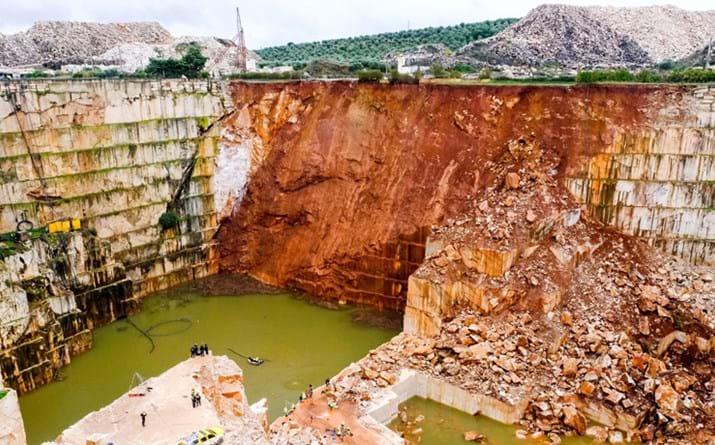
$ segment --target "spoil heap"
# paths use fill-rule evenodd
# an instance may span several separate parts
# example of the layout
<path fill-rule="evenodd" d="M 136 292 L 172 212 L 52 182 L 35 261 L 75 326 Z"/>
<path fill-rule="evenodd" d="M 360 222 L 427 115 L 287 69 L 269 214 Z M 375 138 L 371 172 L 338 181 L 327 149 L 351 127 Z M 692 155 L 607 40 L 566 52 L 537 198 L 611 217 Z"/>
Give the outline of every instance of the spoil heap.
<path fill-rule="evenodd" d="M 336 396 L 340 403 L 358 403 L 363 409 L 380 389 L 392 386 L 403 369 L 410 368 L 475 394 L 487 396 L 523 411 L 518 437 L 548 438 L 552 443 L 560 443 L 559 435 L 588 434 L 601 443 L 638 439 L 655 443 L 711 443 L 715 438 L 715 401 L 713 363 L 715 356 L 715 288 L 710 268 L 696 268 L 658 254 L 641 241 L 609 229 L 583 215 L 557 177 L 560 156 L 539 146 L 531 135 L 511 141 L 483 170 L 489 179 L 484 193 L 473 200 L 471 209 L 434 230 L 427 244 L 428 256 L 422 267 L 410 278 L 405 326 L 407 331 L 376 350 L 340 379 Z M 590 419 L 605 426 L 589 426 Z"/>
<path fill-rule="evenodd" d="M 566 5 L 542 5 L 532 10 L 526 17 L 493 37 L 470 43 L 458 51 L 458 56 L 499 65 L 520 65 L 535 66 L 547 64 L 555 64 L 566 67 L 587 66 L 641 66 L 660 62 L 667 59 L 676 60 L 687 56 L 704 46 L 708 41 L 715 16 L 715 11 L 688 11 L 672 6 L 655 6 L 639 8 L 581 7 Z"/>
<path fill-rule="evenodd" d="M 106 23 L 49 21 L 36 23 L 26 31 L 10 35 L 0 35 L 0 66 L 14 66 L 47 63 L 45 62 L 81 63 L 93 56 L 97 56 L 120 43 L 137 42 L 152 44 L 170 43 L 172 39 L 170 33 L 159 24 L 154 22 L 114 23 Z"/>
<path fill-rule="evenodd" d="M 587 433 L 586 417 L 617 428 L 643 440 L 708 442 L 715 432 L 714 368 L 715 328 L 712 269 L 697 269 L 657 254 L 640 241 L 603 227 L 585 216 L 556 178 L 560 157 L 536 145 L 532 136 L 509 142 L 502 155 L 486 167 L 493 179 L 485 194 L 474 201 L 472 209 L 433 232 L 427 247 L 432 253 L 411 279 L 406 320 L 407 330 L 431 336 L 426 342 L 408 348 L 409 343 L 386 346 L 382 355 L 410 355 L 405 364 L 446 379 L 470 391 L 491 396 L 512 404 L 527 399 L 531 401 L 523 420 L 524 427 L 537 435 L 568 432 Z M 608 436 L 608 430 L 597 426 L 587 431 L 600 439 Z M 384 372 L 385 363 L 375 359 L 369 366 Z"/>

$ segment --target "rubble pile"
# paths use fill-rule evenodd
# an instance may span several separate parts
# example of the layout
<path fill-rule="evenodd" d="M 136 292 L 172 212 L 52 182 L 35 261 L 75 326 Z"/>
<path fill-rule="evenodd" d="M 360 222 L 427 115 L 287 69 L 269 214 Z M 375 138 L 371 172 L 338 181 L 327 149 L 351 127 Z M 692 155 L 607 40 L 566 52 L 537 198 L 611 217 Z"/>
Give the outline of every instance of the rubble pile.
<path fill-rule="evenodd" d="M 57 63 L 81 63 L 93 56 L 99 55 L 120 43 L 136 42 L 148 44 L 166 44 L 172 40 L 172 35 L 157 22 L 109 23 L 74 22 L 66 21 L 48 21 L 36 23 L 26 31 L 10 35 L 0 35 L 0 66 L 13 66 L 41 64 L 50 62 Z"/>
<path fill-rule="evenodd" d="M 456 53 L 459 58 L 488 62 L 494 65 L 530 66 L 555 65 L 566 67 L 578 67 L 641 66 L 654 64 L 668 59 L 675 60 L 686 57 L 707 44 L 715 11 L 688 11 L 672 6 L 655 6 L 639 8 L 581 7 L 566 5 L 541 5 L 531 11 L 526 17 L 494 36 L 470 43 Z"/>
<path fill-rule="evenodd" d="M 454 282 L 467 283 L 441 317 L 436 334 L 419 336 L 403 333 L 371 353 L 341 380 L 337 398 L 365 403 L 374 393 L 393 384 L 401 369 L 410 368 L 451 383 L 474 394 L 485 395 L 514 406 L 527 402 L 517 437 L 546 438 L 556 444 L 562 435 L 589 435 L 602 444 L 638 440 L 656 443 L 711 443 L 715 438 L 715 367 L 715 287 L 711 267 L 696 268 L 677 259 L 660 256 L 641 241 L 610 230 L 584 215 L 558 180 L 559 157 L 535 144 L 531 135 L 508 143 L 503 154 L 487 165 L 486 191 L 474 200 L 473 209 L 432 231 L 432 252 L 414 276 L 441 289 L 443 297 Z"/>

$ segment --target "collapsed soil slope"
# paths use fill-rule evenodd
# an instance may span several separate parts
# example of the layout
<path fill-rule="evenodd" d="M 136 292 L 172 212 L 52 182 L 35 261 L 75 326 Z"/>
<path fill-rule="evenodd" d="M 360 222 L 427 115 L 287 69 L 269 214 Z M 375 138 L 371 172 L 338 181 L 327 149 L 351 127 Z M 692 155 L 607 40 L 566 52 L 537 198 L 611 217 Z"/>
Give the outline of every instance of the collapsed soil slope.
<path fill-rule="evenodd" d="M 640 200 L 644 207 L 659 207 L 629 193 L 616 172 L 625 169 L 636 190 L 658 173 L 661 188 L 691 181 L 708 217 L 713 184 L 698 175 L 711 170 L 664 158 L 707 160 L 713 154 L 711 90 L 661 86 L 531 87 L 476 87 L 403 86 L 331 84 L 233 85 L 237 113 L 228 124 L 252 146 L 253 171 L 244 200 L 219 230 L 222 268 L 243 271 L 275 284 L 293 286 L 328 298 L 349 299 L 385 306 L 406 304 L 405 331 L 340 376 L 339 402 L 358 405 L 358 417 L 381 388 L 393 385 L 403 369 L 410 368 L 505 407 L 523 429 L 517 435 L 559 443 L 559 434 L 587 434 L 603 442 L 622 443 L 625 438 L 660 443 L 711 443 L 715 432 L 713 391 L 715 332 L 712 267 L 697 268 L 656 251 L 645 242 L 604 225 L 579 196 L 587 195 L 617 207 Z M 423 242 L 424 262 L 409 276 L 406 297 L 375 286 L 411 260 L 409 248 Z M 693 202 L 661 191 L 663 206 L 684 213 Z M 626 157 L 610 165 L 603 156 L 657 156 L 656 166 Z M 305 444 L 320 434 L 309 421 L 302 422 Z M 587 193 L 572 193 L 574 178 L 580 178 Z M 399 250 L 403 239 L 412 239 L 405 255 Z M 663 234 L 674 228 L 668 223 L 658 229 Z M 610 186 L 594 194 L 603 179 Z M 707 247 L 708 229 L 701 233 Z M 654 219 L 668 221 L 664 213 Z"/>
<path fill-rule="evenodd" d="M 482 193 L 495 174 L 484 167 L 502 153 L 508 142 L 527 136 L 558 156 L 557 173 L 558 181 L 581 172 L 592 156 L 605 151 L 626 135 L 640 134 L 665 122 L 676 125 L 692 124 L 690 93 L 684 88 L 653 86 L 540 87 L 519 86 L 495 87 L 395 86 L 335 82 L 327 83 L 257 84 L 234 83 L 231 90 L 237 112 L 224 124 L 251 148 L 252 173 L 244 201 L 219 231 L 222 269 L 246 272 L 268 283 L 299 288 L 318 296 L 369 303 L 384 307 L 403 308 L 407 277 L 421 264 L 429 228 L 464 211 L 470 198 Z M 643 151 L 654 141 L 643 140 Z"/>

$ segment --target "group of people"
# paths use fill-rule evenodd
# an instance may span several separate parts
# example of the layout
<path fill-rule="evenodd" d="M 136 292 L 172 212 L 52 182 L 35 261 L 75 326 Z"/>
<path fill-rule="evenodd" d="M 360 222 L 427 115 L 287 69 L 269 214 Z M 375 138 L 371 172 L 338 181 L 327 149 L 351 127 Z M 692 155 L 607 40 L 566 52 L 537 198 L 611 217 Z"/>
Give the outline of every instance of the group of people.
<path fill-rule="evenodd" d="M 191 348 L 191 357 L 193 358 L 198 356 L 202 356 L 209 355 L 209 349 L 207 345 L 207 344 L 198 345 L 198 347 L 195 343 Z"/>
<path fill-rule="evenodd" d="M 353 436 L 353 433 L 349 427 L 343 423 L 341 423 L 338 428 L 333 429 L 331 428 L 326 429 L 327 433 L 330 434 L 332 440 L 340 439 L 342 442 L 342 438 L 350 436 Z"/>
<path fill-rule="evenodd" d="M 201 406 L 201 395 L 193 388 L 192 387 L 191 395 L 192 407 L 195 408 Z"/>

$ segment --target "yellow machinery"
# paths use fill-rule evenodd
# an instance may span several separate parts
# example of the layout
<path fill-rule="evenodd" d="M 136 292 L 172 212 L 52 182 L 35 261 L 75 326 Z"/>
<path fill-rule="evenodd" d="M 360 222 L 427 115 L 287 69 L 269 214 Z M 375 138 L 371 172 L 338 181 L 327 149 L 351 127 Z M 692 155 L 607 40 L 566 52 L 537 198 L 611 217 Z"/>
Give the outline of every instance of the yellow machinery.
<path fill-rule="evenodd" d="M 48 232 L 52 234 L 53 233 L 63 233 L 81 229 L 81 223 L 79 219 L 70 219 L 66 219 L 55 221 L 48 224 Z"/>

